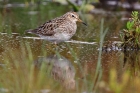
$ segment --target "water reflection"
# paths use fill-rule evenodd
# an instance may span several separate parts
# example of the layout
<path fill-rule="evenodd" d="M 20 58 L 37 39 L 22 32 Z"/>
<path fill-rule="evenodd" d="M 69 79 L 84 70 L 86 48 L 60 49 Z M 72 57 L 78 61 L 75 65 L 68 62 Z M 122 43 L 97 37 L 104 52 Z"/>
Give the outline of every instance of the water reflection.
<path fill-rule="evenodd" d="M 35 61 L 36 68 L 37 67 L 41 67 L 42 64 L 45 63 L 46 67 L 50 66 L 52 67 L 50 72 L 51 72 L 52 77 L 56 80 L 60 82 L 66 89 L 75 89 L 75 78 L 74 80 L 75 76 L 75 70 L 73 66 L 69 60 L 61 55 L 49 55 L 51 56 L 43 57 L 39 57 L 37 61 Z"/>

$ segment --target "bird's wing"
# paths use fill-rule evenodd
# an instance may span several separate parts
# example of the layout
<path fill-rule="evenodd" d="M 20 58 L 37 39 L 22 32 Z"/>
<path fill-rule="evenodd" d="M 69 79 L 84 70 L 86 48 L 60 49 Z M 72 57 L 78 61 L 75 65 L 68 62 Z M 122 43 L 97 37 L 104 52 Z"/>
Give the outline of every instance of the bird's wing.
<path fill-rule="evenodd" d="M 33 29 L 37 32 L 35 33 L 46 36 L 50 36 L 54 35 L 54 34 L 57 30 L 64 22 L 62 18 L 57 18 L 57 21 L 56 19 L 48 21 L 40 26 L 36 29 Z"/>

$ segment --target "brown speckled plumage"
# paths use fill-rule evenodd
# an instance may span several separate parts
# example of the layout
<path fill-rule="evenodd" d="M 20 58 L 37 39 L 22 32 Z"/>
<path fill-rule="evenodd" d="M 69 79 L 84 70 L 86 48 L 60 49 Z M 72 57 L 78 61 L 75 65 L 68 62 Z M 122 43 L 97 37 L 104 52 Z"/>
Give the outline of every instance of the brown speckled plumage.
<path fill-rule="evenodd" d="M 37 35 L 44 39 L 57 43 L 64 41 L 66 41 L 70 39 L 75 33 L 77 28 L 76 22 L 79 21 L 79 22 L 83 22 L 83 21 L 79 19 L 79 15 L 75 12 L 67 12 L 67 13 L 61 16 L 56 18 L 49 21 L 48 21 L 37 28 L 36 29 L 28 30 L 27 29 L 27 33 L 32 33 Z"/>

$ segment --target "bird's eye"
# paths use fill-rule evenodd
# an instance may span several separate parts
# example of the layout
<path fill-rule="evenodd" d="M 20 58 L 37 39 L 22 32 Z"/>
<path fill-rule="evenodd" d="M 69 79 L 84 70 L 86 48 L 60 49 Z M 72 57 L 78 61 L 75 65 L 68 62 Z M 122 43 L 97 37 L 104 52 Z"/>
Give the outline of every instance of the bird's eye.
<path fill-rule="evenodd" d="M 75 17 L 73 14 L 72 17 Z"/>

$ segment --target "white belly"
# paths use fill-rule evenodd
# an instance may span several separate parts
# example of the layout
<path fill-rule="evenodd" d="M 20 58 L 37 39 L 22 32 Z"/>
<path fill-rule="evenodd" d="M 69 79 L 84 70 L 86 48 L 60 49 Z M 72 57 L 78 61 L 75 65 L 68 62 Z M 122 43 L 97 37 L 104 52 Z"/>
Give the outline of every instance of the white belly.
<path fill-rule="evenodd" d="M 71 37 L 69 34 L 63 33 L 58 33 L 60 34 L 56 34 L 53 36 L 40 36 L 41 38 L 52 42 L 61 42 L 69 40 Z"/>

